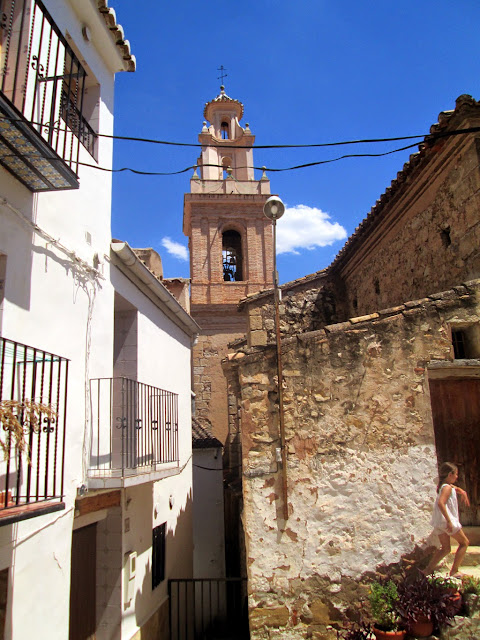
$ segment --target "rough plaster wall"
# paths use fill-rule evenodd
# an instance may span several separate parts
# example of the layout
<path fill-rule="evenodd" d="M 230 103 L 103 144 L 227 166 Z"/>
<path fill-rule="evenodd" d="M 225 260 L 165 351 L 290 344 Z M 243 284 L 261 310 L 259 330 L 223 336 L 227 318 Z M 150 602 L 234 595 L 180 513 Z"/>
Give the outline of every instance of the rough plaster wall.
<path fill-rule="evenodd" d="M 479 140 L 457 157 L 438 189 L 433 183 L 426 195 L 409 205 L 408 213 L 397 212 L 402 221 L 393 231 L 382 237 L 378 246 L 368 252 L 368 256 L 356 266 L 353 272 L 346 280 L 351 316 L 361 315 L 411 299 L 423 297 L 432 291 L 441 291 L 449 288 L 460 282 L 478 277 L 480 273 L 480 226 L 477 221 L 480 202 Z"/>
<path fill-rule="evenodd" d="M 336 280 L 323 276 L 315 280 L 289 289 L 288 287 L 282 288 L 282 298 L 279 305 L 280 325 L 280 330 L 282 337 L 295 335 L 301 333 L 318 330 L 331 323 L 338 322 L 339 318 L 344 316 L 343 305 L 343 291 L 342 284 Z M 248 303 L 249 322 L 248 333 L 250 345 L 264 345 L 275 341 L 276 335 L 273 313 L 273 294 Z"/>
<path fill-rule="evenodd" d="M 283 522 L 281 476 L 276 472 L 275 447 L 279 447 L 274 360 L 270 349 L 238 359 L 242 406 L 242 437 L 244 466 L 244 519 L 250 594 L 250 621 L 253 639 L 274 637 L 282 626 L 282 638 L 305 638 L 314 631 L 323 634 L 315 637 L 335 638 L 326 626 L 351 614 L 362 593 L 362 584 L 377 568 L 398 563 L 404 558 L 418 556 L 430 531 L 429 521 L 435 492 L 436 462 L 426 366 L 430 360 L 449 360 L 451 351 L 447 323 L 453 320 L 478 321 L 477 295 L 471 286 L 468 295 L 458 296 L 453 292 L 424 303 L 407 306 L 388 317 L 330 327 L 329 333 L 321 331 L 284 341 L 284 397 L 286 436 L 288 448 L 288 523 Z"/>
<path fill-rule="evenodd" d="M 212 432 L 222 443 L 226 442 L 228 434 L 228 411 L 227 382 L 222 367 L 221 361 L 227 354 L 227 346 L 232 340 L 241 337 L 241 333 L 217 333 L 219 334 L 200 335 L 196 344 L 193 348 L 193 368 L 195 400 L 195 408 L 197 416 L 201 418 L 208 418 L 212 425 Z"/>

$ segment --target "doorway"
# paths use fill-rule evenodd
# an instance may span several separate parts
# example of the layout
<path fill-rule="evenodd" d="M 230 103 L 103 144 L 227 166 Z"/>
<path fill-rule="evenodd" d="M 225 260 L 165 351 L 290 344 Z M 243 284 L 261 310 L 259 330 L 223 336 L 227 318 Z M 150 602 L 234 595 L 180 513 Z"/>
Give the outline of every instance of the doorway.
<path fill-rule="evenodd" d="M 69 640 L 95 640 L 96 622 L 96 523 L 73 531 L 72 540 L 71 565 L 70 615 Z"/>
<path fill-rule="evenodd" d="M 471 504 L 470 508 L 462 507 L 461 519 L 463 525 L 480 526 L 480 378 L 456 377 L 453 378 L 429 379 L 433 423 L 438 464 L 448 461 L 458 464 L 459 472 L 459 485 L 465 488 L 469 496 Z"/>

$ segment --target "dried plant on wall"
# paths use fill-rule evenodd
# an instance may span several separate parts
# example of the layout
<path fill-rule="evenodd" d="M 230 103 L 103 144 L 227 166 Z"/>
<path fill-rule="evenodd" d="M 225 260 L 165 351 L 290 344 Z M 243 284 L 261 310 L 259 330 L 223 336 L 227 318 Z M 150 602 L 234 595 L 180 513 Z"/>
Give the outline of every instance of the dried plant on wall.
<path fill-rule="evenodd" d="M 28 399 L 22 401 L 12 400 L 4 400 L 0 401 L 0 424 L 7 435 L 3 437 L 0 434 L 0 447 L 3 452 L 5 461 L 10 455 L 12 440 L 18 452 L 26 453 L 28 459 L 28 445 L 26 437 L 32 431 L 36 433 L 40 431 L 42 419 L 50 424 L 56 421 L 57 414 L 51 405 L 44 404 L 40 402 L 36 402 Z"/>

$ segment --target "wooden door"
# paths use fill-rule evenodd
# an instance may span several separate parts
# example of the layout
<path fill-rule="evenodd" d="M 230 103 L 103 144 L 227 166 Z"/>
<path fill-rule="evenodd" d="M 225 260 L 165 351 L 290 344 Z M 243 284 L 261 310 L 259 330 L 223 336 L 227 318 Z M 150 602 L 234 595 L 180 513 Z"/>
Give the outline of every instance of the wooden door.
<path fill-rule="evenodd" d="M 457 464 L 459 468 L 459 485 L 464 487 L 467 491 L 471 502 L 471 508 L 461 508 L 461 520 L 464 525 L 480 525 L 480 380 L 472 378 L 451 378 L 447 379 L 434 379 L 429 381 L 438 464 L 448 461 Z"/>
<path fill-rule="evenodd" d="M 96 523 L 73 531 L 72 542 L 71 565 L 70 614 L 70 621 L 69 640 L 94 640 L 96 628 Z"/>

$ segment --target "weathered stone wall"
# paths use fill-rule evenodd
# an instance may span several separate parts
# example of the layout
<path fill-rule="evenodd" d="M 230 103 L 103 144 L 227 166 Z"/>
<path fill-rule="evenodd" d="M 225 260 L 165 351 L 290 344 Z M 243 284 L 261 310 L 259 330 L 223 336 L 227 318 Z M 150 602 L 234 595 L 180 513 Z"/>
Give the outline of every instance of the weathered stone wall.
<path fill-rule="evenodd" d="M 436 460 L 428 385 L 428 364 L 433 360 L 451 360 L 450 322 L 479 322 L 478 282 L 426 299 L 316 331 L 283 340 L 285 429 L 288 452 L 288 522 L 283 521 L 281 470 L 276 461 L 276 448 L 280 446 L 274 346 L 251 349 L 229 361 L 238 373 L 240 385 L 244 507 L 243 518 L 247 548 L 251 634 L 253 640 L 271 638 L 336 638 L 331 626 L 355 614 L 355 607 L 365 590 L 365 584 L 376 570 L 420 555 L 430 531 L 429 521 L 435 492 Z"/>
<path fill-rule="evenodd" d="M 336 322 L 344 316 L 342 289 L 341 283 L 333 277 L 323 274 L 316 278 L 307 277 L 303 283 L 298 281 L 289 286 L 288 284 L 281 287 L 281 300 L 279 305 L 280 325 L 280 330 L 282 337 L 290 336 L 320 329 L 329 324 Z M 276 338 L 273 301 L 273 291 L 248 298 L 242 305 L 248 309 L 249 322 L 248 327 L 248 336 L 249 346 L 261 346 L 274 342 Z"/>
<path fill-rule="evenodd" d="M 480 173 L 479 164 L 480 140 L 471 140 L 466 148 L 460 146 L 449 153 L 447 148 L 438 155 L 444 164 L 427 168 L 421 175 L 412 175 L 399 195 L 386 204 L 382 213 L 382 221 L 366 236 L 362 245 L 354 251 L 341 271 L 347 292 L 350 316 L 368 314 L 377 309 L 395 305 L 410 299 L 420 298 L 433 291 L 442 291 L 460 282 L 479 277 L 480 273 Z"/>
<path fill-rule="evenodd" d="M 213 333 L 199 335 L 197 343 L 193 349 L 193 371 L 196 415 L 200 418 L 208 418 L 212 425 L 212 432 L 222 443 L 228 445 L 227 441 L 229 430 L 229 421 L 227 383 L 222 367 L 221 361 L 227 354 L 227 344 L 235 337 L 240 337 L 242 333 L 233 334 Z"/>

